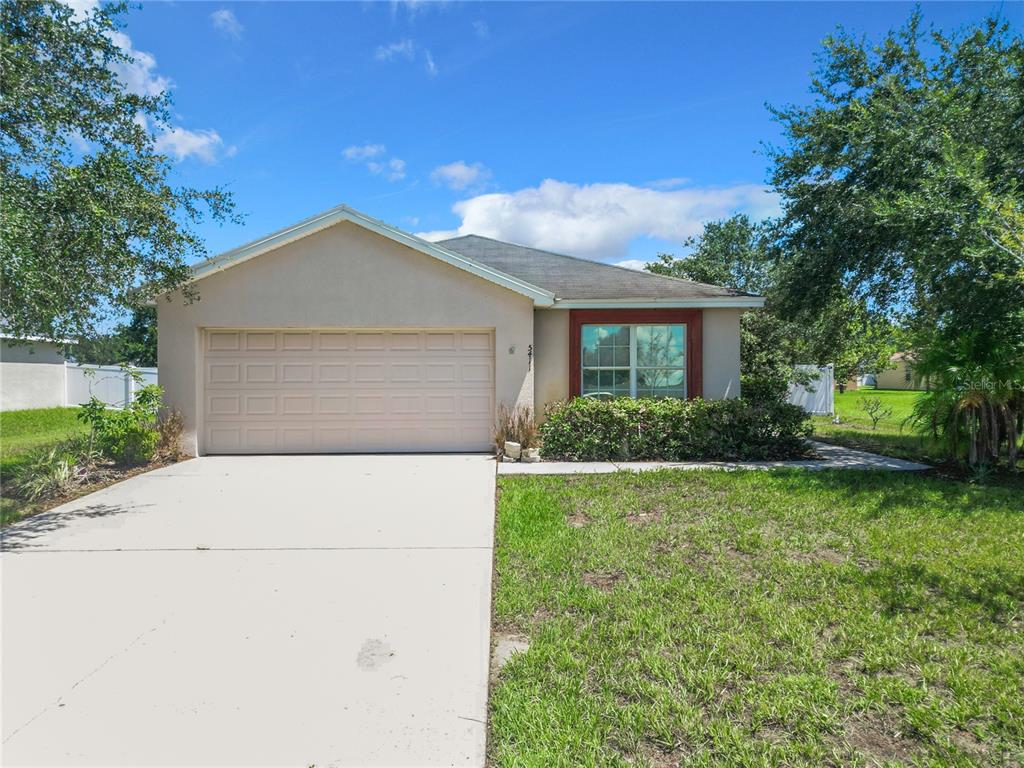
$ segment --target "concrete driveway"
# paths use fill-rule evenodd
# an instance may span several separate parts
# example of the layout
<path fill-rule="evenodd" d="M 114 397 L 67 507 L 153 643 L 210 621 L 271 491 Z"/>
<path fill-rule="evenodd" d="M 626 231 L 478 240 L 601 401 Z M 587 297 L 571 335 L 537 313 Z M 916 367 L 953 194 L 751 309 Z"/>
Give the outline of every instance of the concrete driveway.
<path fill-rule="evenodd" d="M 291 456 L 287 457 L 206 457 L 139 476 L 6 530 L 2 556 L 2 764 L 91 765 L 483 765 L 485 751 L 494 491 L 494 460 L 480 456 Z"/>

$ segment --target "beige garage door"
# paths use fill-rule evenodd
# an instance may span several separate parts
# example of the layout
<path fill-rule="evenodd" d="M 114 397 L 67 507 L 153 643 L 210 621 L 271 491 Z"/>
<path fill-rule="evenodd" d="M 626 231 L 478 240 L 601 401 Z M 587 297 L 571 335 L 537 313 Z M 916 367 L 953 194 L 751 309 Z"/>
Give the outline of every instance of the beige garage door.
<path fill-rule="evenodd" d="M 494 365 L 493 334 L 489 331 L 457 330 L 302 330 L 210 329 L 204 333 L 203 435 L 206 453 L 248 453 L 472 451 L 489 450 L 494 410 Z"/>

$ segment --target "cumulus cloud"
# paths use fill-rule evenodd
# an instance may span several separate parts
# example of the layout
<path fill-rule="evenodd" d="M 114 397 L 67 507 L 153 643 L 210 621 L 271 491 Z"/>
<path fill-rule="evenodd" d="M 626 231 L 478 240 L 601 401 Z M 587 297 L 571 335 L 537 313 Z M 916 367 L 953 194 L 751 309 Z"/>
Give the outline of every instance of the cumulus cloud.
<path fill-rule="evenodd" d="M 129 35 L 119 30 L 111 30 L 106 33 L 114 44 L 131 60 L 111 63 L 110 68 L 130 92 L 144 96 L 156 96 L 175 87 L 173 80 L 157 72 L 157 61 L 153 54 L 135 48 Z M 223 139 L 214 129 L 191 130 L 180 126 L 152 126 L 155 149 L 180 161 L 190 157 L 195 157 L 205 162 L 214 162 L 222 154 L 231 158 L 238 150 L 233 146 L 225 147 Z M 83 21 L 94 12 L 99 5 L 99 0 L 69 0 L 66 4 L 72 9 L 75 20 Z M 140 113 L 135 118 L 135 122 L 149 132 L 151 127 L 145 115 Z M 91 149 L 87 144 L 72 138 L 76 148 L 83 153 Z"/>
<path fill-rule="evenodd" d="M 227 36 L 235 40 L 241 39 L 244 28 L 232 11 L 228 9 L 219 9 L 209 14 L 213 27 Z"/>
<path fill-rule="evenodd" d="M 687 184 L 690 180 L 684 177 L 672 177 L 647 182 L 644 186 L 654 189 L 663 190 L 669 190 L 678 188 Z"/>
<path fill-rule="evenodd" d="M 375 51 L 374 58 L 378 61 L 392 61 L 398 58 L 403 58 L 410 61 L 414 58 L 416 50 L 415 41 L 408 39 L 405 39 L 385 45 L 378 46 Z"/>
<path fill-rule="evenodd" d="M 345 148 L 342 153 L 345 158 L 351 162 L 361 162 L 372 174 L 383 176 L 390 181 L 396 181 L 406 178 L 406 162 L 395 156 L 389 156 L 385 144 L 369 144 L 353 145 Z"/>
<path fill-rule="evenodd" d="M 371 161 L 367 163 L 367 167 L 374 175 L 383 175 L 390 181 L 397 181 L 405 178 L 406 174 L 406 161 L 396 157 L 392 157 L 383 162 Z"/>
<path fill-rule="evenodd" d="M 155 141 L 155 147 L 158 152 L 171 155 L 179 161 L 189 157 L 194 157 L 208 163 L 215 162 L 224 146 L 223 140 L 215 130 L 209 129 L 202 129 L 194 131 L 178 126 L 157 135 Z M 235 154 L 232 146 L 227 153 L 229 156 Z"/>
<path fill-rule="evenodd" d="M 171 79 L 156 72 L 157 63 L 155 57 L 150 53 L 135 49 L 129 36 L 123 32 L 114 30 L 109 33 L 111 39 L 132 61 L 111 63 L 111 68 L 119 77 L 128 89 L 134 93 L 145 96 L 155 96 L 174 87 Z"/>
<path fill-rule="evenodd" d="M 659 190 L 622 183 L 599 183 L 583 185 L 548 179 L 538 186 L 507 193 L 482 194 L 456 203 L 452 209 L 461 219 L 461 224 L 452 232 L 429 232 L 420 234 L 426 239 L 476 234 L 536 247 L 601 260 L 620 260 L 627 254 L 629 243 L 640 236 L 678 241 L 701 232 L 705 222 L 743 211 L 756 218 L 778 214 L 778 197 L 761 185 L 743 184 L 719 188 L 694 188 Z"/>
<path fill-rule="evenodd" d="M 490 35 L 490 31 L 488 23 L 482 20 L 478 20 L 473 22 L 472 26 L 475 34 L 479 39 L 487 39 Z"/>
<path fill-rule="evenodd" d="M 469 188 L 476 188 L 486 183 L 491 177 L 493 173 L 480 162 L 469 164 L 460 160 L 436 167 L 431 174 L 431 179 L 434 183 L 446 185 L 453 190 L 460 191 Z"/>

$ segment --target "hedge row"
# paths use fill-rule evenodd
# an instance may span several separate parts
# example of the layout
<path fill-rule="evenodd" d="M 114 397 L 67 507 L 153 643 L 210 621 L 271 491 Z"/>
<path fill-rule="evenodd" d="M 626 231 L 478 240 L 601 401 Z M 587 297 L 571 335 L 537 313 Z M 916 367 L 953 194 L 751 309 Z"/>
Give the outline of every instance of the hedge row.
<path fill-rule="evenodd" d="M 612 460 L 668 460 L 672 461 L 723 460 L 778 460 L 805 457 L 809 451 L 807 439 L 812 429 L 808 415 L 801 407 L 782 402 L 754 403 L 743 400 L 618 399 L 606 400 L 577 398 L 550 406 L 540 430 L 542 438 L 541 454 L 544 459 L 579 461 Z"/>

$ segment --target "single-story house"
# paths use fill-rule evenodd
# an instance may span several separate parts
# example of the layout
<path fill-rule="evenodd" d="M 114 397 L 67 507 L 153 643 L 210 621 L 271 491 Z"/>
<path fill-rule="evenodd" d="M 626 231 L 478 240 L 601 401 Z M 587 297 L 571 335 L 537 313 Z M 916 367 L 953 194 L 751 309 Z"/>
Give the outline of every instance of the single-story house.
<path fill-rule="evenodd" d="M 160 375 L 167 405 L 182 412 L 187 450 L 196 454 L 441 451 L 477 451 L 490 449 L 496 407 L 528 405 L 541 415 L 547 404 L 580 394 L 725 398 L 740 394 L 740 315 L 764 299 L 729 289 L 635 271 L 472 235 L 432 243 L 342 205 L 196 265 L 191 279 L 200 299 L 188 304 L 178 292 L 157 298 Z"/>
<path fill-rule="evenodd" d="M 64 350 L 69 342 L 48 340 L 40 337 L 21 338 L 9 336 L 0 336 L 0 411 L 7 411 L 65 406 L 66 379 Z"/>
<path fill-rule="evenodd" d="M 890 368 L 877 373 L 875 377 L 875 385 L 877 389 L 912 390 L 923 390 L 928 389 L 928 381 L 914 371 L 914 357 L 912 352 L 897 352 L 890 357 Z"/>

